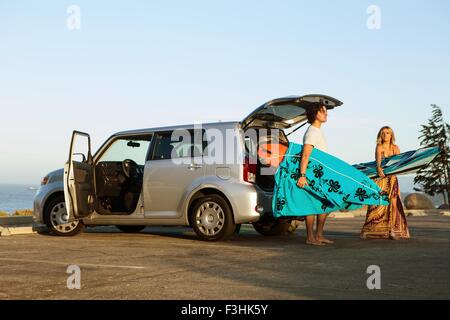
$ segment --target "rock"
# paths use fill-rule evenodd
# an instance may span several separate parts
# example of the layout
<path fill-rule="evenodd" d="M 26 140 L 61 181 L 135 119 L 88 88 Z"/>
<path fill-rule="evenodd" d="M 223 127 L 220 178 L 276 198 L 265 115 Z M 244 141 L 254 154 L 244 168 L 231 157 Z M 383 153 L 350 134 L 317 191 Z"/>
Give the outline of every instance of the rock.
<path fill-rule="evenodd" d="M 420 209 L 424 210 L 435 209 L 435 207 L 432 201 L 427 195 L 420 193 L 411 193 L 405 197 L 404 202 L 406 209 L 412 210 L 416 210 Z"/>

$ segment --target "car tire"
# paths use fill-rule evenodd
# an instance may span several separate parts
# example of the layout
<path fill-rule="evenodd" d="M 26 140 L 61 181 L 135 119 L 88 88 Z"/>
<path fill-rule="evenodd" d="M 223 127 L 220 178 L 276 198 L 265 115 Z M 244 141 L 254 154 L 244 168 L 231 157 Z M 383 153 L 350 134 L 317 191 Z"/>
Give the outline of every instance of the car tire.
<path fill-rule="evenodd" d="M 276 236 L 285 235 L 293 233 L 297 229 L 298 225 L 297 223 L 292 223 L 293 220 L 275 219 L 272 217 L 268 218 L 264 218 L 259 221 L 252 223 L 255 230 L 262 235 L 267 236 Z"/>
<path fill-rule="evenodd" d="M 236 225 L 234 224 L 232 211 L 226 200 L 218 195 L 212 194 L 200 198 L 195 201 L 190 212 L 190 218 L 191 224 L 197 236 L 204 240 L 213 241 L 226 240 L 236 231 Z"/>
<path fill-rule="evenodd" d="M 79 233 L 83 230 L 84 226 L 83 222 L 80 220 L 75 220 L 71 222 L 66 221 L 68 217 L 66 208 L 65 203 L 64 195 L 58 195 L 58 196 L 49 201 L 45 206 L 44 213 L 44 221 L 47 226 L 52 234 L 59 236 L 73 236 Z"/>
<path fill-rule="evenodd" d="M 117 228 L 121 231 L 125 233 L 137 233 L 141 231 L 146 228 L 146 226 L 134 225 L 116 225 Z"/>

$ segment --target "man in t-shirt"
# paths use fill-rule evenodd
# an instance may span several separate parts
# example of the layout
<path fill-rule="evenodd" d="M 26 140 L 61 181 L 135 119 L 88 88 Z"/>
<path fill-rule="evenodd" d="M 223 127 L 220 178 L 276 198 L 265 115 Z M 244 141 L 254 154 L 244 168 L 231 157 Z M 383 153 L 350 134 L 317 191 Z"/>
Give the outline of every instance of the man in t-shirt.
<path fill-rule="evenodd" d="M 305 175 L 310 155 L 314 147 L 322 151 L 327 152 L 328 150 L 327 143 L 320 129 L 322 124 L 327 121 L 327 110 L 325 106 L 315 106 L 307 110 L 308 122 L 311 124 L 305 133 L 303 140 L 303 148 L 300 166 L 300 176 L 298 180 L 297 185 L 301 188 L 308 184 Z M 306 228 L 307 232 L 307 237 L 306 244 L 317 245 L 331 244 L 335 242 L 327 239 L 323 236 L 323 231 L 327 215 L 328 214 L 317 214 L 317 221 L 316 232 L 314 235 L 314 219 L 315 215 L 310 215 L 305 217 Z"/>

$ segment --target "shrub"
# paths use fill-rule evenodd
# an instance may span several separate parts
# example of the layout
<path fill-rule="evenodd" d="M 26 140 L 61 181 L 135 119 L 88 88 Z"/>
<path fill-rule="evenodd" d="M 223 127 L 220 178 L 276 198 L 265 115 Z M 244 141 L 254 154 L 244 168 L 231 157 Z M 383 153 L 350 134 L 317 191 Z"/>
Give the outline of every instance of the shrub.
<path fill-rule="evenodd" d="M 33 215 L 33 211 L 29 209 L 25 209 L 27 210 L 16 210 L 13 214 L 13 216 L 31 216 Z"/>

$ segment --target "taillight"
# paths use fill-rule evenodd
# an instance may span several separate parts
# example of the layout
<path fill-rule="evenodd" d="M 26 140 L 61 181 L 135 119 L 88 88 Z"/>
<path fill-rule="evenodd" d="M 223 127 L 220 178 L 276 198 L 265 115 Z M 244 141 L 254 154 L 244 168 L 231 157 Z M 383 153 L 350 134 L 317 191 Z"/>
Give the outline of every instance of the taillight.
<path fill-rule="evenodd" d="M 247 182 L 254 183 L 256 182 L 256 178 L 257 166 L 258 165 L 249 163 L 249 158 L 247 157 L 246 156 L 244 161 L 243 168 L 243 180 Z"/>

